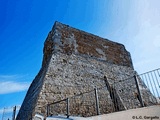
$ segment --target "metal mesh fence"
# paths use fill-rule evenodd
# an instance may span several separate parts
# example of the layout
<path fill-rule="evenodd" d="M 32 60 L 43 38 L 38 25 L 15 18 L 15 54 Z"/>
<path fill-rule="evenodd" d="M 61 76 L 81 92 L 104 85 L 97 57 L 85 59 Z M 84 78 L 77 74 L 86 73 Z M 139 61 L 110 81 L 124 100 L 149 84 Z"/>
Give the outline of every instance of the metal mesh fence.
<path fill-rule="evenodd" d="M 97 91 L 98 95 L 99 103 L 100 115 L 101 113 L 105 114 L 110 113 L 115 111 L 114 105 L 110 96 L 110 92 L 109 94 L 108 90 L 106 86 L 103 87 L 98 89 Z"/>
<path fill-rule="evenodd" d="M 66 106 L 67 108 L 67 103 L 65 98 L 64 100 L 60 101 L 57 102 L 49 105 L 48 106 L 47 108 L 49 112 L 48 113 L 49 116 L 56 115 L 61 115 L 59 114 L 63 115 L 66 115 L 67 113 L 66 114 L 67 111 Z"/>
<path fill-rule="evenodd" d="M 122 102 L 121 103 L 119 102 L 118 101 L 118 105 L 124 106 L 125 109 L 131 109 L 139 107 L 141 107 L 140 103 L 138 99 L 138 94 L 140 93 L 138 93 L 135 81 L 135 78 L 133 77 L 123 80 L 121 80 L 117 82 L 114 82 L 113 86 L 115 91 L 116 91 L 117 96 L 119 96 L 118 100 Z"/>
<path fill-rule="evenodd" d="M 54 103 L 48 105 L 49 110 L 48 108 L 47 110 L 48 116 L 57 115 L 61 115 L 59 114 L 70 116 L 68 115 L 82 116 L 86 117 L 88 116 L 92 116 L 100 114 L 105 114 L 113 112 L 136 108 L 153 105 L 158 104 L 157 98 L 158 99 L 159 99 L 160 89 L 160 84 L 159 80 L 160 76 L 159 71 L 160 69 L 156 69 L 158 70 L 153 71 L 143 74 L 134 76 L 127 79 L 122 80 L 118 80 L 112 81 L 106 78 L 104 78 L 106 84 L 100 88 L 96 88 L 93 90 L 77 95 L 71 97 Z"/>
<path fill-rule="evenodd" d="M 96 109 L 95 111 L 96 105 L 95 96 L 95 92 L 94 90 L 83 94 L 77 95 L 70 98 L 70 111 L 69 111 L 71 115 L 73 115 L 80 116 L 78 115 L 85 116 L 91 116 L 96 115 Z"/>

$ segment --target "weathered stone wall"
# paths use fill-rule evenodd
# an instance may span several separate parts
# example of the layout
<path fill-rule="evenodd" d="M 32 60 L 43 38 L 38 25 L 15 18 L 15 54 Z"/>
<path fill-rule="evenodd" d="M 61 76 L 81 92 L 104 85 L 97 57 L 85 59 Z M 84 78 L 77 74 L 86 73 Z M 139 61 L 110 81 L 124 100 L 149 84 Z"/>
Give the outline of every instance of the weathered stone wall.
<path fill-rule="evenodd" d="M 45 104 L 50 103 L 64 99 L 68 97 L 75 96 L 73 95 L 79 94 L 93 90 L 95 87 L 99 88 L 105 86 L 104 75 L 106 75 L 111 78 L 113 78 L 113 81 L 117 79 L 117 80 L 130 77 L 132 75 L 133 77 L 134 73 L 135 73 L 133 69 L 128 67 L 115 65 L 91 58 L 73 54 L 69 55 L 61 53 L 57 53 L 53 55 L 52 56 L 44 81 L 43 86 L 39 96 L 40 96 L 37 103 L 36 107 L 36 112 L 45 114 L 46 111 L 41 109 L 41 106 Z M 109 95 L 108 91 L 101 91 L 101 93 L 99 93 L 99 98 L 104 97 L 104 96 L 100 94 L 107 92 Z M 93 100 L 92 97 L 88 97 L 89 101 Z M 102 99 L 101 103 L 102 102 L 107 101 Z M 93 110 L 90 112 L 94 112 Z M 43 102 L 46 101 L 45 103 Z"/>
<path fill-rule="evenodd" d="M 39 73 L 32 83 L 28 91 L 19 113 L 17 119 L 18 120 L 27 120 L 36 113 L 39 113 L 46 116 L 46 108 L 48 104 L 79 94 L 93 90 L 96 86 L 98 88 L 102 87 L 104 88 L 98 91 L 100 108 L 101 114 L 113 112 L 113 102 L 111 98 L 110 94 L 107 88 L 104 77 L 105 75 L 108 79 L 109 84 L 113 84 L 116 81 L 123 80 L 132 77 L 135 73 L 132 63 L 130 54 L 126 51 L 125 47 L 121 44 L 113 42 L 85 32 L 75 29 L 63 24 L 56 22 L 52 30 L 49 34 L 44 44 L 44 53 L 42 67 Z M 94 94 L 85 94 L 87 95 L 77 97 L 71 100 L 70 109 L 70 113 L 73 115 L 90 116 L 96 114 L 94 105 L 95 103 Z M 117 86 L 117 90 L 116 96 L 118 96 L 118 103 L 123 107 L 127 106 L 127 102 L 125 103 L 128 99 L 126 94 L 122 94 L 122 87 Z M 128 89 L 124 89 L 125 93 L 130 89 L 133 89 L 133 93 L 128 94 L 133 94 L 136 90 L 133 80 L 129 81 L 130 82 L 123 83 L 124 87 L 129 85 Z M 55 111 L 63 112 L 66 110 L 55 109 L 52 107 Z M 135 97 L 135 108 L 139 102 Z M 65 104 L 64 102 L 60 107 L 64 108 Z M 146 96 L 152 95 L 148 93 Z M 80 100 L 85 99 L 85 102 Z"/>
<path fill-rule="evenodd" d="M 37 102 L 37 100 L 39 96 L 40 92 L 42 88 L 44 78 L 46 73 L 47 67 L 48 66 L 43 66 L 45 67 L 41 68 L 39 72 L 31 84 L 28 90 L 25 98 L 22 104 L 19 112 L 17 116 L 16 120 L 31 120 L 35 113 L 35 109 Z"/>
<path fill-rule="evenodd" d="M 119 65 L 126 66 L 133 68 L 131 57 L 129 52 L 125 49 L 124 45 L 105 39 L 102 38 L 89 33 L 84 32 L 79 30 L 60 23 L 58 22 L 56 22 L 52 30 L 49 34 L 47 39 L 45 43 L 48 46 L 46 47 L 48 48 L 44 49 L 44 53 L 48 53 L 52 54 L 53 51 L 56 52 L 58 51 L 64 53 L 68 54 L 68 55 L 72 53 L 84 55 L 98 59 L 103 60 L 110 63 Z M 48 55 L 50 54 L 45 54 Z"/>

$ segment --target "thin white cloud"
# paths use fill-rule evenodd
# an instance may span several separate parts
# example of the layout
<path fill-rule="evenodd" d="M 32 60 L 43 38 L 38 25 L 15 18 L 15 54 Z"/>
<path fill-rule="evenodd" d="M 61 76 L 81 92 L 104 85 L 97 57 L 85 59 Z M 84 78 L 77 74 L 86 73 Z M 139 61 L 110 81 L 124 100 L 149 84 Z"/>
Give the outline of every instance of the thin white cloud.
<path fill-rule="evenodd" d="M 160 1 L 158 0 L 152 0 L 154 1 L 146 0 L 143 1 L 139 0 L 135 0 L 131 1 L 127 1 L 126 6 L 121 5 L 121 1 L 116 1 L 111 8 L 114 14 L 110 13 L 113 14 L 108 18 L 111 19 L 110 24 L 107 22 L 101 26 L 104 26 L 98 31 L 105 31 L 104 36 L 109 39 L 119 42 L 125 45 L 126 49 L 130 52 L 132 57 L 133 63 L 135 70 L 139 73 L 143 73 L 160 67 L 160 58 L 159 54 L 160 48 L 160 33 L 159 35 L 160 27 L 160 15 L 159 13 L 160 9 L 159 5 Z M 106 19 L 107 21 L 108 17 L 106 14 L 105 21 Z"/>
<path fill-rule="evenodd" d="M 31 83 L 25 82 L 18 82 L 21 81 L 25 81 L 24 78 L 25 80 L 25 76 L 19 75 L 0 75 L 0 94 L 5 94 L 17 92 L 23 91 L 27 90 L 30 84 Z"/>
<path fill-rule="evenodd" d="M 150 1 L 146 0 L 145 2 L 143 1 L 135 0 L 131 5 L 130 9 L 131 11 L 129 17 L 129 24 L 126 24 L 125 29 L 125 33 L 120 32 L 119 35 L 120 37 L 124 35 L 126 35 L 119 41 L 123 41 L 126 40 L 126 42 L 124 42 L 127 49 L 131 54 L 135 70 L 139 73 L 143 73 L 160 67 L 160 62 L 159 64 L 160 58 L 159 54 L 160 48 L 160 37 L 159 33 L 160 29 L 160 15 L 158 11 L 160 10 L 160 7 L 158 7 L 158 3 L 160 3 L 158 0 Z M 118 36 L 117 39 L 119 39 Z"/>
<path fill-rule="evenodd" d="M 24 83 L 23 81 L 23 83 L 11 81 L 6 81 L 8 82 L 0 82 L 0 94 L 5 94 L 10 93 L 23 91 L 28 89 L 29 85 L 28 83 Z"/>
<path fill-rule="evenodd" d="M 18 75 L 0 75 L 0 81 L 7 81 L 5 80 L 10 81 L 15 81 L 25 79 L 29 77 L 28 75 L 20 75 L 16 74 Z"/>
<path fill-rule="evenodd" d="M 159 30 L 160 32 L 160 24 L 157 24 L 157 26 L 154 26 L 149 23 L 151 22 L 145 21 L 142 25 L 141 23 L 141 28 L 138 34 L 134 37 L 133 38 L 133 42 L 136 49 L 133 48 L 132 47 L 132 51 L 134 49 L 133 54 L 134 59 L 134 63 L 136 70 L 140 71 L 141 73 L 148 70 L 148 71 L 150 70 L 157 69 L 155 68 L 160 67 L 159 65 L 160 56 L 158 56 L 160 49 L 160 42 L 159 40 L 160 36 L 158 32 Z"/>

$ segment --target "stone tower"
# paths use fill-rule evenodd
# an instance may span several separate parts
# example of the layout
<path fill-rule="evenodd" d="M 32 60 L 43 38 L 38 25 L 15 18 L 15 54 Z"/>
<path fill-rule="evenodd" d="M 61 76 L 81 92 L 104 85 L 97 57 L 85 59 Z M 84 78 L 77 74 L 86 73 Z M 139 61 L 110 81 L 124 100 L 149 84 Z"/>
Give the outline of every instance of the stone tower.
<path fill-rule="evenodd" d="M 77 29 L 71 27 L 67 25 L 62 24 L 56 21 L 46 40 L 44 44 L 43 54 L 43 61 L 42 66 L 38 74 L 33 81 L 29 88 L 20 110 L 17 117 L 17 120 L 28 120 L 32 118 L 36 113 L 46 116 L 46 106 L 51 103 L 70 97 L 87 92 L 92 90 L 96 87 L 99 88 L 112 83 L 115 81 L 126 79 L 132 77 L 136 74 L 133 67 L 131 57 L 129 52 L 125 49 L 124 45 L 117 43 L 111 41 L 97 36 Z M 101 108 L 102 108 L 101 113 L 110 113 L 111 107 L 107 108 L 107 104 L 113 104 L 112 98 L 108 89 L 111 86 L 109 85 L 97 94 L 99 94 L 99 100 Z M 128 99 L 125 95 L 118 91 L 124 91 L 122 88 L 126 86 L 134 86 L 125 88 L 135 90 L 134 79 L 130 79 L 127 83 L 123 83 L 122 87 L 121 89 L 118 85 L 116 91 L 117 91 L 118 101 L 121 106 L 118 110 L 123 110 L 126 108 Z M 73 115 L 90 116 L 92 111 L 92 105 L 89 106 L 86 110 L 85 106 L 82 110 L 76 111 L 74 110 L 78 108 L 78 106 L 71 110 L 72 114 Z M 146 97 L 145 98 L 146 104 L 149 104 L 149 96 L 152 96 L 150 92 L 143 88 L 143 92 Z M 93 96 L 87 95 L 87 98 L 90 102 L 84 104 L 90 104 Z M 139 102 L 136 98 L 134 102 L 135 107 L 138 106 Z M 145 89 L 145 85 L 141 81 L 141 86 Z M 128 92 L 128 94 L 134 94 L 129 92 Z"/>

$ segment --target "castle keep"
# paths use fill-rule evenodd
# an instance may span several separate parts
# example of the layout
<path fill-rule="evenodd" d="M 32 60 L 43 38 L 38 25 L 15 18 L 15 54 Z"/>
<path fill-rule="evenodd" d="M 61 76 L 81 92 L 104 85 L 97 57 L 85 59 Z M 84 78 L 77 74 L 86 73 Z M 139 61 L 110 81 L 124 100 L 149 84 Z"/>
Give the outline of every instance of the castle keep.
<path fill-rule="evenodd" d="M 130 54 L 125 48 L 124 45 L 114 42 L 80 30 L 71 27 L 67 25 L 62 24 L 56 21 L 54 25 L 48 36 L 44 44 L 43 54 L 43 59 L 42 66 L 38 74 L 33 81 L 29 88 L 20 110 L 17 117 L 17 120 L 28 120 L 32 118 L 36 113 L 46 116 L 47 114 L 47 105 L 52 103 L 58 101 L 71 97 L 78 95 L 84 95 L 75 97 L 70 100 L 70 114 L 72 115 L 87 116 L 96 115 L 95 110 L 94 94 L 87 94 L 87 92 L 94 90 L 94 88 L 103 88 L 98 91 L 99 105 L 101 114 L 113 112 L 113 106 L 115 106 L 115 100 L 117 104 L 117 111 L 121 110 L 130 109 L 130 104 L 129 106 L 128 101 L 132 101 L 132 104 L 135 108 L 140 106 L 140 99 L 136 96 L 138 93 L 136 87 L 135 81 L 133 76 L 137 74 L 134 70 Z M 155 99 L 150 92 L 146 87 L 143 82 L 139 79 L 139 83 L 143 101 L 147 105 L 152 104 L 150 99 Z M 60 107 L 50 106 L 52 111 L 63 112 L 65 113 Z M 63 109 L 65 105 L 64 103 L 60 105 Z M 81 101 L 85 96 L 85 102 Z M 111 95 L 114 90 L 114 97 Z M 114 89 L 112 85 L 117 82 L 114 87 Z M 128 95 L 133 96 L 128 98 Z M 121 81 L 126 79 L 126 81 Z M 86 93 L 86 97 L 85 94 L 82 93 Z"/>

